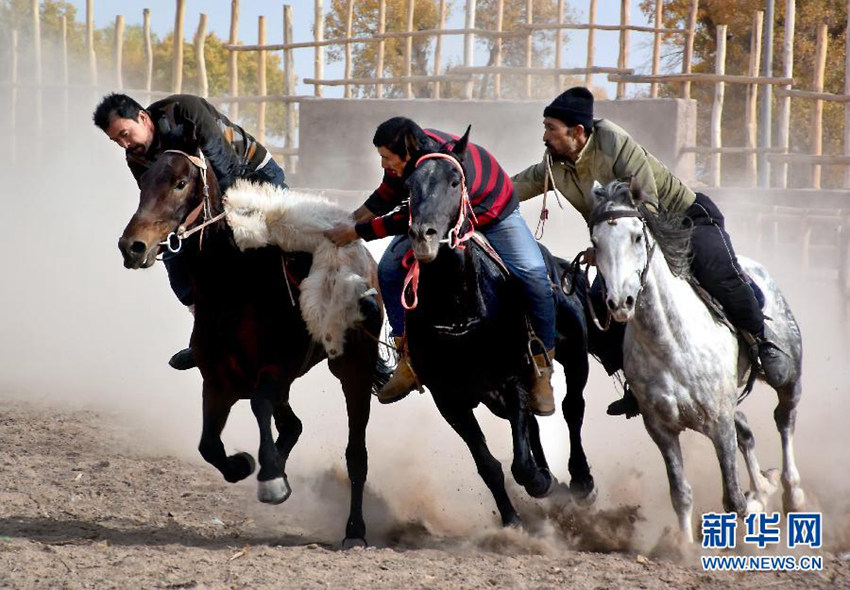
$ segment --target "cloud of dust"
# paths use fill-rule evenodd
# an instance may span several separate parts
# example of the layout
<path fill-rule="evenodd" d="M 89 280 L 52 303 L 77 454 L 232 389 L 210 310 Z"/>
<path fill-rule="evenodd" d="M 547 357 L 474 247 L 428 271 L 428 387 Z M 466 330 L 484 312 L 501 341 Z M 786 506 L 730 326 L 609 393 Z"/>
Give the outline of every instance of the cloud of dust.
<path fill-rule="evenodd" d="M 115 243 L 137 205 L 137 189 L 118 148 L 90 123 L 91 112 L 98 98 L 82 90 L 71 102 L 73 115 L 66 121 L 54 113 L 46 119 L 44 140 L 18 138 L 16 165 L 4 157 L 2 200 L 5 224 L 0 259 L 5 276 L 0 287 L 0 395 L 57 404 L 108 409 L 134 436 L 140 452 L 169 453 L 201 463 L 196 447 L 201 427 L 200 375 L 195 371 L 179 373 L 166 366 L 170 355 L 187 344 L 192 318 L 171 293 L 161 264 L 145 271 L 125 271 Z M 388 408 L 374 403 L 368 432 L 369 470 L 366 516 L 372 542 L 411 546 L 445 545 L 444 539 L 461 539 L 456 544 L 512 553 L 545 553 L 562 545 L 591 550 L 642 550 L 654 546 L 663 527 L 675 526 L 662 459 L 639 421 L 606 416 L 604 408 L 620 394 L 595 361 L 586 391 L 585 446 L 600 493 L 594 509 L 581 509 L 557 500 L 530 501 L 512 484 L 510 493 L 533 534 L 501 530 L 492 497 L 477 474 L 466 447 L 438 413 L 429 396 L 414 395 Z M 758 254 L 782 285 L 802 327 L 806 346 L 803 398 L 797 421 L 796 450 L 804 487 L 813 508 L 824 510 L 827 543 L 845 548 L 850 544 L 850 511 L 844 499 L 850 487 L 850 473 L 847 469 L 850 434 L 844 423 L 850 409 L 850 371 L 846 306 L 833 282 L 804 282 L 788 261 Z M 338 384 L 322 364 L 293 385 L 291 403 L 305 427 L 287 468 L 295 493 L 284 506 L 254 508 L 271 525 L 283 513 L 315 538 L 338 541 L 348 509 L 348 487 L 343 460 L 347 433 L 344 399 Z M 721 508 L 720 476 L 712 446 L 700 436 L 686 433 L 683 446 L 697 513 Z M 780 466 L 780 446 L 771 415 L 776 397 L 761 384 L 744 405 L 757 439 L 764 468 Z M 578 213 L 551 207 L 543 243 L 565 259 L 586 246 L 588 233 Z M 555 476 L 566 483 L 569 447 L 566 423 L 558 416 L 540 420 L 544 443 Z M 224 435 L 226 449 L 255 451 L 258 444 L 257 428 L 247 403 L 237 404 Z M 501 459 L 508 479 L 511 452 L 509 426 L 480 408 L 477 412 L 494 455 Z M 730 223 L 734 244 L 740 254 L 754 254 L 757 246 L 745 230 L 746 220 Z M 540 206 L 537 201 L 523 205 L 523 214 L 533 228 Z M 560 367 L 554 379 L 559 400 L 566 392 Z M 45 104 L 57 104 L 57 96 L 45 95 Z M 370 245 L 377 257 L 385 243 Z M 529 166 L 540 157 L 536 152 L 528 156 Z"/>

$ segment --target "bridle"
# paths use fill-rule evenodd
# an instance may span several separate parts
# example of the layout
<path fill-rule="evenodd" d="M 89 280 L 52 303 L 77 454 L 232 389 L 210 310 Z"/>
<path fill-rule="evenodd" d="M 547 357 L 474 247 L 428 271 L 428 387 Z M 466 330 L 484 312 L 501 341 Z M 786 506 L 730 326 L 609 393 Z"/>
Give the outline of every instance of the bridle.
<path fill-rule="evenodd" d="M 635 302 L 645 288 L 648 272 L 656 247 L 656 242 L 650 238 L 645 217 L 638 209 L 618 209 L 614 210 L 605 210 L 589 217 L 587 225 L 592 239 L 594 228 L 605 221 L 610 225 L 616 225 L 618 219 L 627 218 L 638 218 L 641 222 L 647 256 L 646 264 L 640 274 L 640 288 L 635 298 Z M 611 312 L 606 303 L 606 322 L 604 326 L 598 320 L 590 297 L 588 281 L 585 286 L 588 304 L 593 322 L 600 331 L 607 331 L 610 326 Z M 581 264 L 582 254 L 587 261 L 587 256 L 582 251 L 573 263 Z M 590 261 L 586 265 L 590 267 Z M 603 290 L 603 300 L 605 299 Z"/>
<path fill-rule="evenodd" d="M 202 247 L 203 239 L 203 230 L 208 226 L 226 217 L 224 212 L 213 217 L 209 197 L 209 187 L 207 179 L 207 163 L 202 150 L 198 151 L 198 157 L 179 150 L 171 149 L 163 152 L 180 154 L 186 158 L 199 169 L 199 174 L 203 181 L 203 196 L 200 204 L 190 211 L 183 221 L 176 229 L 168 234 L 165 241 L 160 242 L 159 246 L 164 246 L 173 254 L 179 253 L 182 248 L 183 241 L 197 232 L 201 232 L 199 247 Z M 203 222 L 196 226 L 188 229 L 198 218 L 203 212 Z"/>
<path fill-rule="evenodd" d="M 452 249 L 462 249 L 466 247 L 462 244 L 470 239 L 474 235 L 477 219 L 469 198 L 465 174 L 461 163 L 451 155 L 438 152 L 422 155 L 416 162 L 415 167 L 419 166 L 423 161 L 431 159 L 442 159 L 450 161 L 460 173 L 461 195 L 458 217 L 455 224 L 449 231 L 446 238 L 439 240 L 439 244 L 446 244 Z M 415 309 L 418 305 L 418 286 L 420 271 L 419 261 L 406 256 L 403 262 L 408 269 L 402 292 L 401 301 L 403 308 L 407 310 Z M 469 218 L 473 220 L 467 232 L 461 234 L 464 225 Z M 408 303 L 406 295 L 409 287 L 413 298 L 412 302 Z M 409 223 L 413 224 L 412 213 L 412 207 L 409 207 Z"/>

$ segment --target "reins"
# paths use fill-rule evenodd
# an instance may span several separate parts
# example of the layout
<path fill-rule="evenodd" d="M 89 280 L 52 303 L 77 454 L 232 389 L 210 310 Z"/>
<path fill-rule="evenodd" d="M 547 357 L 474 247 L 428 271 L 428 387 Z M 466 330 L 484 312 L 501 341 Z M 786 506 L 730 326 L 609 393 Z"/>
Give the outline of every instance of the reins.
<path fill-rule="evenodd" d="M 179 253 L 182 248 L 182 241 L 201 231 L 199 248 L 202 248 L 203 240 L 203 230 L 208 226 L 217 222 L 225 217 L 224 212 L 212 217 L 209 195 L 209 187 L 206 174 L 207 170 L 207 164 L 203 152 L 199 150 L 199 155 L 195 156 L 179 150 L 166 150 L 162 153 L 176 153 L 185 157 L 199 169 L 199 173 L 203 181 L 203 196 L 200 204 L 190 212 L 176 230 L 168 234 L 165 241 L 160 242 L 159 246 L 164 246 L 173 254 Z M 193 228 L 188 229 L 198 218 L 203 212 L 203 222 Z"/>
<path fill-rule="evenodd" d="M 440 240 L 439 244 L 447 244 L 452 249 L 465 249 L 464 243 L 473 236 L 477 219 L 469 198 L 466 180 L 462 165 L 457 159 L 448 154 L 440 153 L 431 153 L 422 156 L 418 159 L 415 166 L 417 167 L 424 161 L 430 159 L 444 159 L 449 161 L 458 169 L 461 179 L 461 201 L 457 220 L 455 224 L 449 231 L 447 237 Z M 408 311 L 414 309 L 418 306 L 418 288 L 420 273 L 419 261 L 409 252 L 403 258 L 402 265 L 409 270 L 406 276 L 402 292 L 401 301 L 403 308 Z M 471 217 L 473 222 L 466 233 L 461 234 L 464 224 Z M 409 224 L 413 223 L 411 207 L 409 211 Z M 412 302 L 408 303 L 408 291 L 412 296 Z"/>

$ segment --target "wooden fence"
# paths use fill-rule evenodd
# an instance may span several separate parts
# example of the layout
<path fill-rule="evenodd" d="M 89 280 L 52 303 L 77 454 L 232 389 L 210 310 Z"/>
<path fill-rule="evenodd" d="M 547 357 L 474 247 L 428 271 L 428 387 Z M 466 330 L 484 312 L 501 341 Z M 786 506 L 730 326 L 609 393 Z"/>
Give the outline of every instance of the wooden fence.
<path fill-rule="evenodd" d="M 376 97 L 385 97 L 390 86 L 400 87 L 403 98 L 416 98 L 417 85 L 430 86 L 429 98 L 445 97 L 445 83 L 461 84 L 460 99 L 503 99 L 503 76 L 524 77 L 524 98 L 531 98 L 535 79 L 547 78 L 560 87 L 564 76 L 583 76 L 585 84 L 592 87 L 595 75 L 607 75 L 608 80 L 616 83 L 616 99 L 626 98 L 629 84 L 649 84 L 649 97 L 658 97 L 660 83 L 681 83 L 681 97 L 690 98 L 692 84 L 714 84 L 709 146 L 690 146 L 685 150 L 708 157 L 709 171 L 706 182 L 714 187 L 724 184 L 721 156 L 728 153 L 746 156 L 744 184 L 770 186 L 769 170 L 773 166 L 773 186 L 786 187 L 789 164 L 806 164 L 811 166 L 810 187 L 820 188 L 822 165 L 848 165 L 844 186 L 850 189 L 850 52 L 845 55 L 845 94 L 832 94 L 823 92 L 824 65 L 826 61 L 826 24 L 820 25 L 817 58 L 811 82 L 798 85 L 793 76 L 793 47 L 796 0 L 786 0 L 781 77 L 770 76 L 774 0 L 767 0 L 767 20 L 761 11 L 754 15 L 749 70 L 744 76 L 725 72 L 726 25 L 717 26 L 715 73 L 692 73 L 693 47 L 699 0 L 692 0 L 686 29 L 666 29 L 662 27 L 663 0 L 655 0 L 654 26 L 638 26 L 631 22 L 630 0 L 620 0 L 619 24 L 596 23 L 597 0 L 588 0 L 588 23 L 565 22 L 565 0 L 558 0 L 557 20 L 550 23 L 535 22 L 533 0 L 525 1 L 525 22 L 507 30 L 503 29 L 505 0 L 498 0 L 495 30 L 476 28 L 477 0 L 467 0 L 462 4 L 465 17 L 464 28 L 446 29 L 448 0 L 439 0 L 439 29 L 414 30 L 415 0 L 407 0 L 405 30 L 387 31 L 386 0 L 379 0 L 378 18 L 371 35 L 353 37 L 353 13 L 356 0 L 345 0 L 345 37 L 325 39 L 325 0 L 314 0 L 313 41 L 293 41 L 293 6 L 283 5 L 283 44 L 266 45 L 266 17 L 258 17 L 257 45 L 241 45 L 238 38 L 239 0 L 231 0 L 231 24 L 229 34 L 229 94 L 209 98 L 215 104 L 226 105 L 231 118 L 238 119 L 240 104 L 258 103 L 257 135 L 261 142 L 267 135 L 265 109 L 269 103 L 285 104 L 284 128 L 271 133 L 284 141 L 282 146 L 269 146 L 274 155 L 283 156 L 291 167 L 297 154 L 296 133 L 297 104 L 322 97 L 324 86 L 342 86 L 345 98 L 353 98 L 355 88 L 374 87 Z M 19 79 L 17 31 L 11 32 L 9 78 L 5 85 L 10 91 L 9 125 L 14 141 L 19 88 L 35 86 L 36 128 L 42 129 L 41 98 L 43 89 L 56 86 L 42 81 L 42 58 L 38 0 L 32 0 L 33 47 L 35 68 L 32 82 L 24 83 Z M 143 19 L 146 82 L 142 89 L 123 89 L 124 16 L 116 16 L 114 44 L 115 87 L 149 100 L 170 93 L 152 88 L 153 55 L 150 28 L 150 11 L 145 9 Z M 747 85 L 746 141 L 744 146 L 724 146 L 721 123 L 727 83 Z M 789 153 L 791 100 L 814 101 L 812 149 L 810 154 Z M 842 156 L 823 155 L 823 102 L 844 103 L 844 143 Z M 185 0 L 176 0 L 171 92 L 182 91 Z M 258 95 L 240 96 L 236 54 L 255 51 L 258 62 Z M 631 33 L 653 35 L 651 73 L 637 75 L 630 66 Z M 587 30 L 586 67 L 563 67 L 564 31 Z M 664 35 L 680 35 L 683 44 L 681 73 L 660 72 L 661 42 Z M 367 78 L 352 77 L 352 46 L 356 44 L 376 45 L 376 76 Z M 616 31 L 619 37 L 617 66 L 595 64 L 595 31 Z M 313 87 L 313 96 L 296 95 L 294 51 L 313 51 L 314 76 L 301 81 Z M 88 85 L 100 91 L 94 43 L 93 0 L 86 0 L 86 42 L 89 78 Z M 412 46 L 414 38 L 434 39 L 430 74 L 412 74 Z M 194 36 L 201 95 L 208 96 L 208 83 L 204 57 L 207 16 L 201 13 Z M 267 55 L 273 51 L 282 51 L 284 92 L 268 96 L 266 87 Z M 390 39 L 405 40 L 404 75 L 385 75 L 385 42 Z M 554 63 L 544 67 L 534 67 L 534 36 L 546 32 L 555 34 Z M 502 65 L 502 40 L 511 38 L 525 40 L 525 64 L 521 67 Z M 344 77 L 332 80 L 324 77 L 325 48 L 343 48 Z M 463 57 L 461 65 L 445 67 L 443 39 L 449 36 L 463 36 Z M 475 62 L 475 39 L 487 37 L 495 40 L 495 64 L 482 67 Z M 58 85 L 64 88 L 64 105 L 67 110 L 67 89 L 78 85 L 68 80 L 67 23 L 63 21 L 60 47 L 64 73 Z M 780 110 L 777 142 L 771 142 L 771 95 L 777 96 Z M 485 79 L 492 80 L 488 94 L 483 93 Z"/>

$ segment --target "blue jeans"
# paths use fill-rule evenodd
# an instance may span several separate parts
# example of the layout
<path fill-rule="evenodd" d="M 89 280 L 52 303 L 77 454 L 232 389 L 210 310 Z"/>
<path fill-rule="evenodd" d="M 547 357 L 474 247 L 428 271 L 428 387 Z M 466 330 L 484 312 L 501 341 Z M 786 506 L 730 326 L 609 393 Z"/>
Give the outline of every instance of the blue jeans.
<path fill-rule="evenodd" d="M 172 290 L 183 305 L 190 306 L 193 302 L 190 279 L 183 259 L 179 254 L 174 255 L 167 252 L 163 257 L 164 263 Z M 272 158 L 261 168 L 251 173 L 247 179 L 257 182 L 267 182 L 287 189 L 284 171 Z"/>
<path fill-rule="evenodd" d="M 547 350 L 552 350 L 555 340 L 555 309 L 553 293 L 543 256 L 532 234 L 517 208 L 506 219 L 478 229 L 486 236 L 513 276 L 520 282 L 527 312 L 534 331 Z M 401 304 L 401 297 L 406 271 L 401 264 L 401 259 L 411 246 L 406 234 L 394 237 L 384 253 L 378 267 L 379 284 L 393 335 L 398 336 L 404 333 L 404 310 Z"/>

